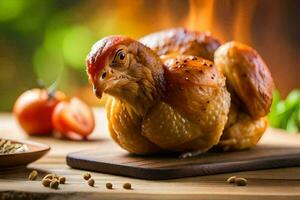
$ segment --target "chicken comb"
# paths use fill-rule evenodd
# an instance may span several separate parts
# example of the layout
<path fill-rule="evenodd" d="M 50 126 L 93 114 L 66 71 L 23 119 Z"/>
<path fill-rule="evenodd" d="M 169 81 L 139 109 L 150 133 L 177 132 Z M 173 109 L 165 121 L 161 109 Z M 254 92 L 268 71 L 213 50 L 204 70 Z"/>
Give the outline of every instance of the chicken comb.
<path fill-rule="evenodd" d="M 105 67 L 107 63 L 106 63 L 113 55 L 114 57 L 114 52 L 118 49 L 119 45 L 127 45 L 134 41 L 133 40 L 127 37 L 123 36 L 109 36 L 100 40 L 93 45 L 91 50 L 87 57 L 86 61 L 87 67 L 87 72 L 89 76 L 90 79 L 94 82 L 95 82 L 99 75 L 99 72 Z"/>

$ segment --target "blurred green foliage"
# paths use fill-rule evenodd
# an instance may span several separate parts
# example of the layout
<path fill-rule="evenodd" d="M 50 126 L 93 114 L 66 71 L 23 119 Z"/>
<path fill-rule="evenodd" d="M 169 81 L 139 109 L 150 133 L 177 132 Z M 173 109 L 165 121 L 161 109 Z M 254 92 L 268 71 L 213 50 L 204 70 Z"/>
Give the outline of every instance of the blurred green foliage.
<path fill-rule="evenodd" d="M 282 99 L 278 90 L 274 91 L 273 102 L 271 107 L 271 111 L 268 116 L 269 121 L 271 126 L 277 128 L 285 129 L 289 132 L 294 133 L 300 132 L 300 90 L 294 89 L 296 90 L 291 91 L 287 97 L 285 98 L 287 99 Z"/>
<path fill-rule="evenodd" d="M 127 3 L 121 0 L 103 0 L 99 1 L 91 0 L 0 0 L 0 111 L 11 111 L 15 100 L 22 92 L 31 88 L 37 87 L 37 80 L 43 80 L 46 86 L 51 85 L 54 81 L 58 80 L 59 84 L 59 88 L 69 95 L 76 95 L 82 98 L 92 105 L 99 105 L 91 90 L 85 90 L 89 87 L 85 69 L 85 59 L 93 43 L 97 40 L 105 36 L 113 34 L 122 34 L 137 38 L 144 34 L 151 32 L 147 29 L 155 30 L 163 25 L 162 20 L 155 23 L 145 22 L 144 18 L 135 16 L 140 15 L 145 17 L 152 22 L 154 20 L 150 17 L 141 9 L 143 6 L 148 7 L 151 1 L 134 1 Z M 150 13 L 160 13 L 160 4 L 150 4 L 154 6 Z M 188 2 L 176 2 L 182 4 Z"/>
<path fill-rule="evenodd" d="M 13 19 L 17 17 L 20 15 L 24 8 L 24 4 L 25 2 L 21 0 L 12 0 L 8 1 L 0 1 L 0 19 L 1 21 L 5 21 Z"/>
<path fill-rule="evenodd" d="M 87 85 L 87 79 L 85 73 L 85 58 L 91 47 L 98 37 L 96 37 L 96 33 L 91 31 L 90 27 L 84 21 L 88 13 L 76 15 L 77 10 L 84 6 L 85 1 L 73 0 L 49 0 L 45 1 L 35 0 L 0 0 L 0 55 L 0 88 L 1 96 L 0 111 L 9 111 L 18 95 L 25 90 L 33 87 L 37 87 L 37 80 L 40 79 L 47 85 L 51 85 L 55 80 L 59 79 L 59 87 L 68 91 L 79 85 Z"/>

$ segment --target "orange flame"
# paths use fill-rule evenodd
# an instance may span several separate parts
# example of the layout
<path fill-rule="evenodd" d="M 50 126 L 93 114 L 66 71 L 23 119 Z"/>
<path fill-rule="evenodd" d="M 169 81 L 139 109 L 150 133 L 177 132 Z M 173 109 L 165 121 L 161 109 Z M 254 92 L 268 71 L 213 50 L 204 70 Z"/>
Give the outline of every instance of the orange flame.
<path fill-rule="evenodd" d="M 122 0 L 117 0 L 113 1 L 105 1 L 100 3 L 96 0 L 95 3 L 90 10 L 99 9 L 91 13 L 91 21 L 89 22 L 93 30 L 98 31 L 100 36 L 104 36 L 114 34 L 122 34 L 137 38 L 150 33 L 163 29 L 182 26 L 193 30 L 204 31 L 209 31 L 216 37 L 223 42 L 234 40 L 245 43 L 257 49 L 271 69 L 274 79 L 280 80 L 285 79 L 284 83 L 278 84 L 279 88 L 283 91 L 287 91 L 293 87 L 299 85 L 297 74 L 299 74 L 299 69 L 293 66 L 298 65 L 299 56 L 297 55 L 297 51 L 287 36 L 281 23 L 283 17 L 286 13 L 282 12 L 282 3 L 275 2 L 271 4 L 265 1 L 249 0 L 224 0 L 220 1 L 214 0 L 196 0 L 182 1 L 178 1 L 158 0 L 154 1 L 147 0 L 139 0 L 133 1 L 129 4 Z M 267 29 L 262 25 L 254 26 L 253 22 L 258 23 L 266 23 Z M 260 16 L 259 20 L 253 18 Z M 253 29 L 256 26 L 258 30 Z"/>
<path fill-rule="evenodd" d="M 235 13 L 233 27 L 233 39 L 244 43 L 250 44 L 252 43 L 251 30 L 253 18 L 255 11 L 257 3 L 257 1 L 253 0 L 250 4 L 246 1 L 238 1 L 237 4 L 237 12 Z"/>
<path fill-rule="evenodd" d="M 197 30 L 203 31 L 212 30 L 213 15 L 214 9 L 214 0 L 206 1 L 202 1 L 190 0 L 189 3 L 189 9 L 190 9 L 187 23 L 187 27 L 192 29 Z"/>
<path fill-rule="evenodd" d="M 231 33 L 226 32 L 222 31 L 225 25 L 219 22 L 222 21 L 216 17 L 216 6 L 218 2 L 214 0 L 189 0 L 189 13 L 186 19 L 186 27 L 194 30 L 203 31 L 210 31 L 219 38 L 224 41 L 229 40 L 237 40 L 244 43 L 251 44 L 251 25 L 257 2 L 256 0 L 252 0 L 250 4 L 249 1 L 236 1 L 234 5 L 227 1 L 220 3 L 223 8 L 227 10 L 232 10 L 233 15 L 233 19 L 231 23 L 227 23 L 231 25 Z"/>

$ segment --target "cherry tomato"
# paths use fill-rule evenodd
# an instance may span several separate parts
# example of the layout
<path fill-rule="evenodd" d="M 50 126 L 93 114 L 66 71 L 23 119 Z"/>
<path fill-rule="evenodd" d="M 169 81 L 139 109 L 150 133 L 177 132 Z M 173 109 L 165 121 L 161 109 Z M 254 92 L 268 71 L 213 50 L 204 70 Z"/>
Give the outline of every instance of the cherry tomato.
<path fill-rule="evenodd" d="M 75 97 L 70 99 L 70 101 L 64 101 L 59 103 L 54 110 L 52 117 L 52 122 L 55 128 L 59 133 L 55 134 L 69 139 L 75 140 L 79 140 L 86 139 L 87 136 L 91 134 L 94 129 L 95 125 L 94 116 L 91 108 L 78 98 Z"/>
<path fill-rule="evenodd" d="M 51 119 L 52 118 L 52 114 L 56 105 L 60 102 L 66 99 L 66 95 L 60 91 L 56 91 L 53 95 L 49 95 L 47 89 L 32 89 L 25 92 L 19 96 L 15 103 L 13 110 L 15 116 L 21 127 L 30 135 L 43 135 L 51 133 L 53 131 L 53 127 Z"/>

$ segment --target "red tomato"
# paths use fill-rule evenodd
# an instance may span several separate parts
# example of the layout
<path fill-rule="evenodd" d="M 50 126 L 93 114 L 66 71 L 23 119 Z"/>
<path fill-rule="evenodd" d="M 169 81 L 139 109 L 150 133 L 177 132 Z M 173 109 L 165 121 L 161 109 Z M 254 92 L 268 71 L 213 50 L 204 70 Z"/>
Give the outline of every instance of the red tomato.
<path fill-rule="evenodd" d="M 52 118 L 52 122 L 56 130 L 62 134 L 59 136 L 63 136 L 69 139 L 75 140 L 79 140 L 84 139 L 91 134 L 94 129 L 95 125 L 93 112 L 92 112 L 91 108 L 78 98 L 74 97 L 69 101 L 64 101 L 59 103 L 56 107 L 53 113 Z"/>
<path fill-rule="evenodd" d="M 53 96 L 49 96 L 46 89 L 33 89 L 27 91 L 20 95 L 16 101 L 14 106 L 13 111 L 17 120 L 22 128 L 30 135 L 43 135 L 51 133 L 53 130 L 53 126 L 51 120 L 53 111 L 56 105 L 60 102 L 66 99 L 66 95 L 58 90 Z"/>

